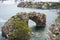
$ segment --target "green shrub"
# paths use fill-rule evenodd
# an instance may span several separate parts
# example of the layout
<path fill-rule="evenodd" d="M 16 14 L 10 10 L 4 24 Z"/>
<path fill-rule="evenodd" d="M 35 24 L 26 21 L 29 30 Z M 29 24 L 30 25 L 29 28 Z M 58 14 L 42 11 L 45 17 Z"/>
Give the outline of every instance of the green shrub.
<path fill-rule="evenodd" d="M 16 39 L 14 40 L 29 40 L 30 36 L 30 31 L 31 33 L 30 29 L 27 24 L 26 21 L 22 20 L 24 21 L 12 21 L 12 23 L 14 26 L 14 30 L 13 35 Z"/>

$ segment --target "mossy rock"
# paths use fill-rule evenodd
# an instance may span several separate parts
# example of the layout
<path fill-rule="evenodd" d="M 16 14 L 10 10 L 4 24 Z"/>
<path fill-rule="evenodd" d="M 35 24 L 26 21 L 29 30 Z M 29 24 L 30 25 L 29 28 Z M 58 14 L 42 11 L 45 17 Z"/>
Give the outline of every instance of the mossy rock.
<path fill-rule="evenodd" d="M 31 32 L 26 22 L 24 21 L 13 21 L 11 22 L 15 27 L 14 28 L 14 32 L 12 32 L 12 35 L 10 35 L 9 40 L 11 39 L 12 40 L 28 40 L 30 39 L 30 33 L 28 32 Z M 10 37 L 13 36 L 13 38 L 12 39 Z"/>

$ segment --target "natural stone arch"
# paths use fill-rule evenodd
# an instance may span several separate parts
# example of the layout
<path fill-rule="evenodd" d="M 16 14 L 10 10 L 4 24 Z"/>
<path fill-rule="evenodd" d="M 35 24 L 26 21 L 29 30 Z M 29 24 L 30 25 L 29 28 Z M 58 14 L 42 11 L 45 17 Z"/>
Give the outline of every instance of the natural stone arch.
<path fill-rule="evenodd" d="M 9 34 L 13 32 L 10 30 L 14 30 L 14 27 L 16 27 L 12 24 L 10 23 L 13 21 L 25 21 L 27 26 L 28 26 L 28 20 L 30 19 L 36 23 L 36 25 L 40 27 L 40 26 L 45 27 L 46 23 L 45 25 L 46 21 L 46 17 L 45 14 L 44 14 L 33 12 L 28 13 L 24 12 L 20 12 L 22 13 L 17 13 L 16 15 L 11 17 L 4 25 L 2 29 L 2 36 L 6 38 L 9 36 L 7 35 L 11 35 Z"/>
<path fill-rule="evenodd" d="M 36 25 L 40 26 L 41 25 L 45 25 L 46 23 L 46 15 L 42 13 L 30 12 L 31 13 L 21 12 L 21 14 L 19 13 L 14 17 L 19 16 L 21 17 L 16 19 L 18 20 L 21 19 L 21 20 L 25 20 L 27 23 L 28 26 L 28 21 L 29 19 L 35 22 L 36 24 Z M 13 16 L 12 15 L 12 17 L 13 17 Z"/>

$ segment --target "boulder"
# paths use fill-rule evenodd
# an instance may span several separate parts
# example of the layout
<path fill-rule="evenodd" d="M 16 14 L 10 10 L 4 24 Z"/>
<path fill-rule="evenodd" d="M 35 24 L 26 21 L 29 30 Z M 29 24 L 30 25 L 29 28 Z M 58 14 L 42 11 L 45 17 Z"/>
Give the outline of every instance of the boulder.
<path fill-rule="evenodd" d="M 60 37 L 60 25 L 59 24 L 52 24 L 51 27 L 49 27 L 49 30 L 50 30 L 49 34 L 51 34 L 51 35 L 49 35 L 52 40 L 60 40 L 59 36 Z M 50 32 L 51 32 L 51 33 Z"/>

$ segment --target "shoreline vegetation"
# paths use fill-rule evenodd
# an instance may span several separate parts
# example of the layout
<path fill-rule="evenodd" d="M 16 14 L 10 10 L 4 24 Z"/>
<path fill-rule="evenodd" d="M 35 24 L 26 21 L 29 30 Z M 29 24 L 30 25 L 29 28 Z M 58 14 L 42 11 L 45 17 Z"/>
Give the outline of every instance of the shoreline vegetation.
<path fill-rule="evenodd" d="M 27 8 L 31 8 L 42 9 L 59 9 L 60 7 L 60 3 L 58 2 L 21 2 L 16 6 L 19 7 Z"/>

